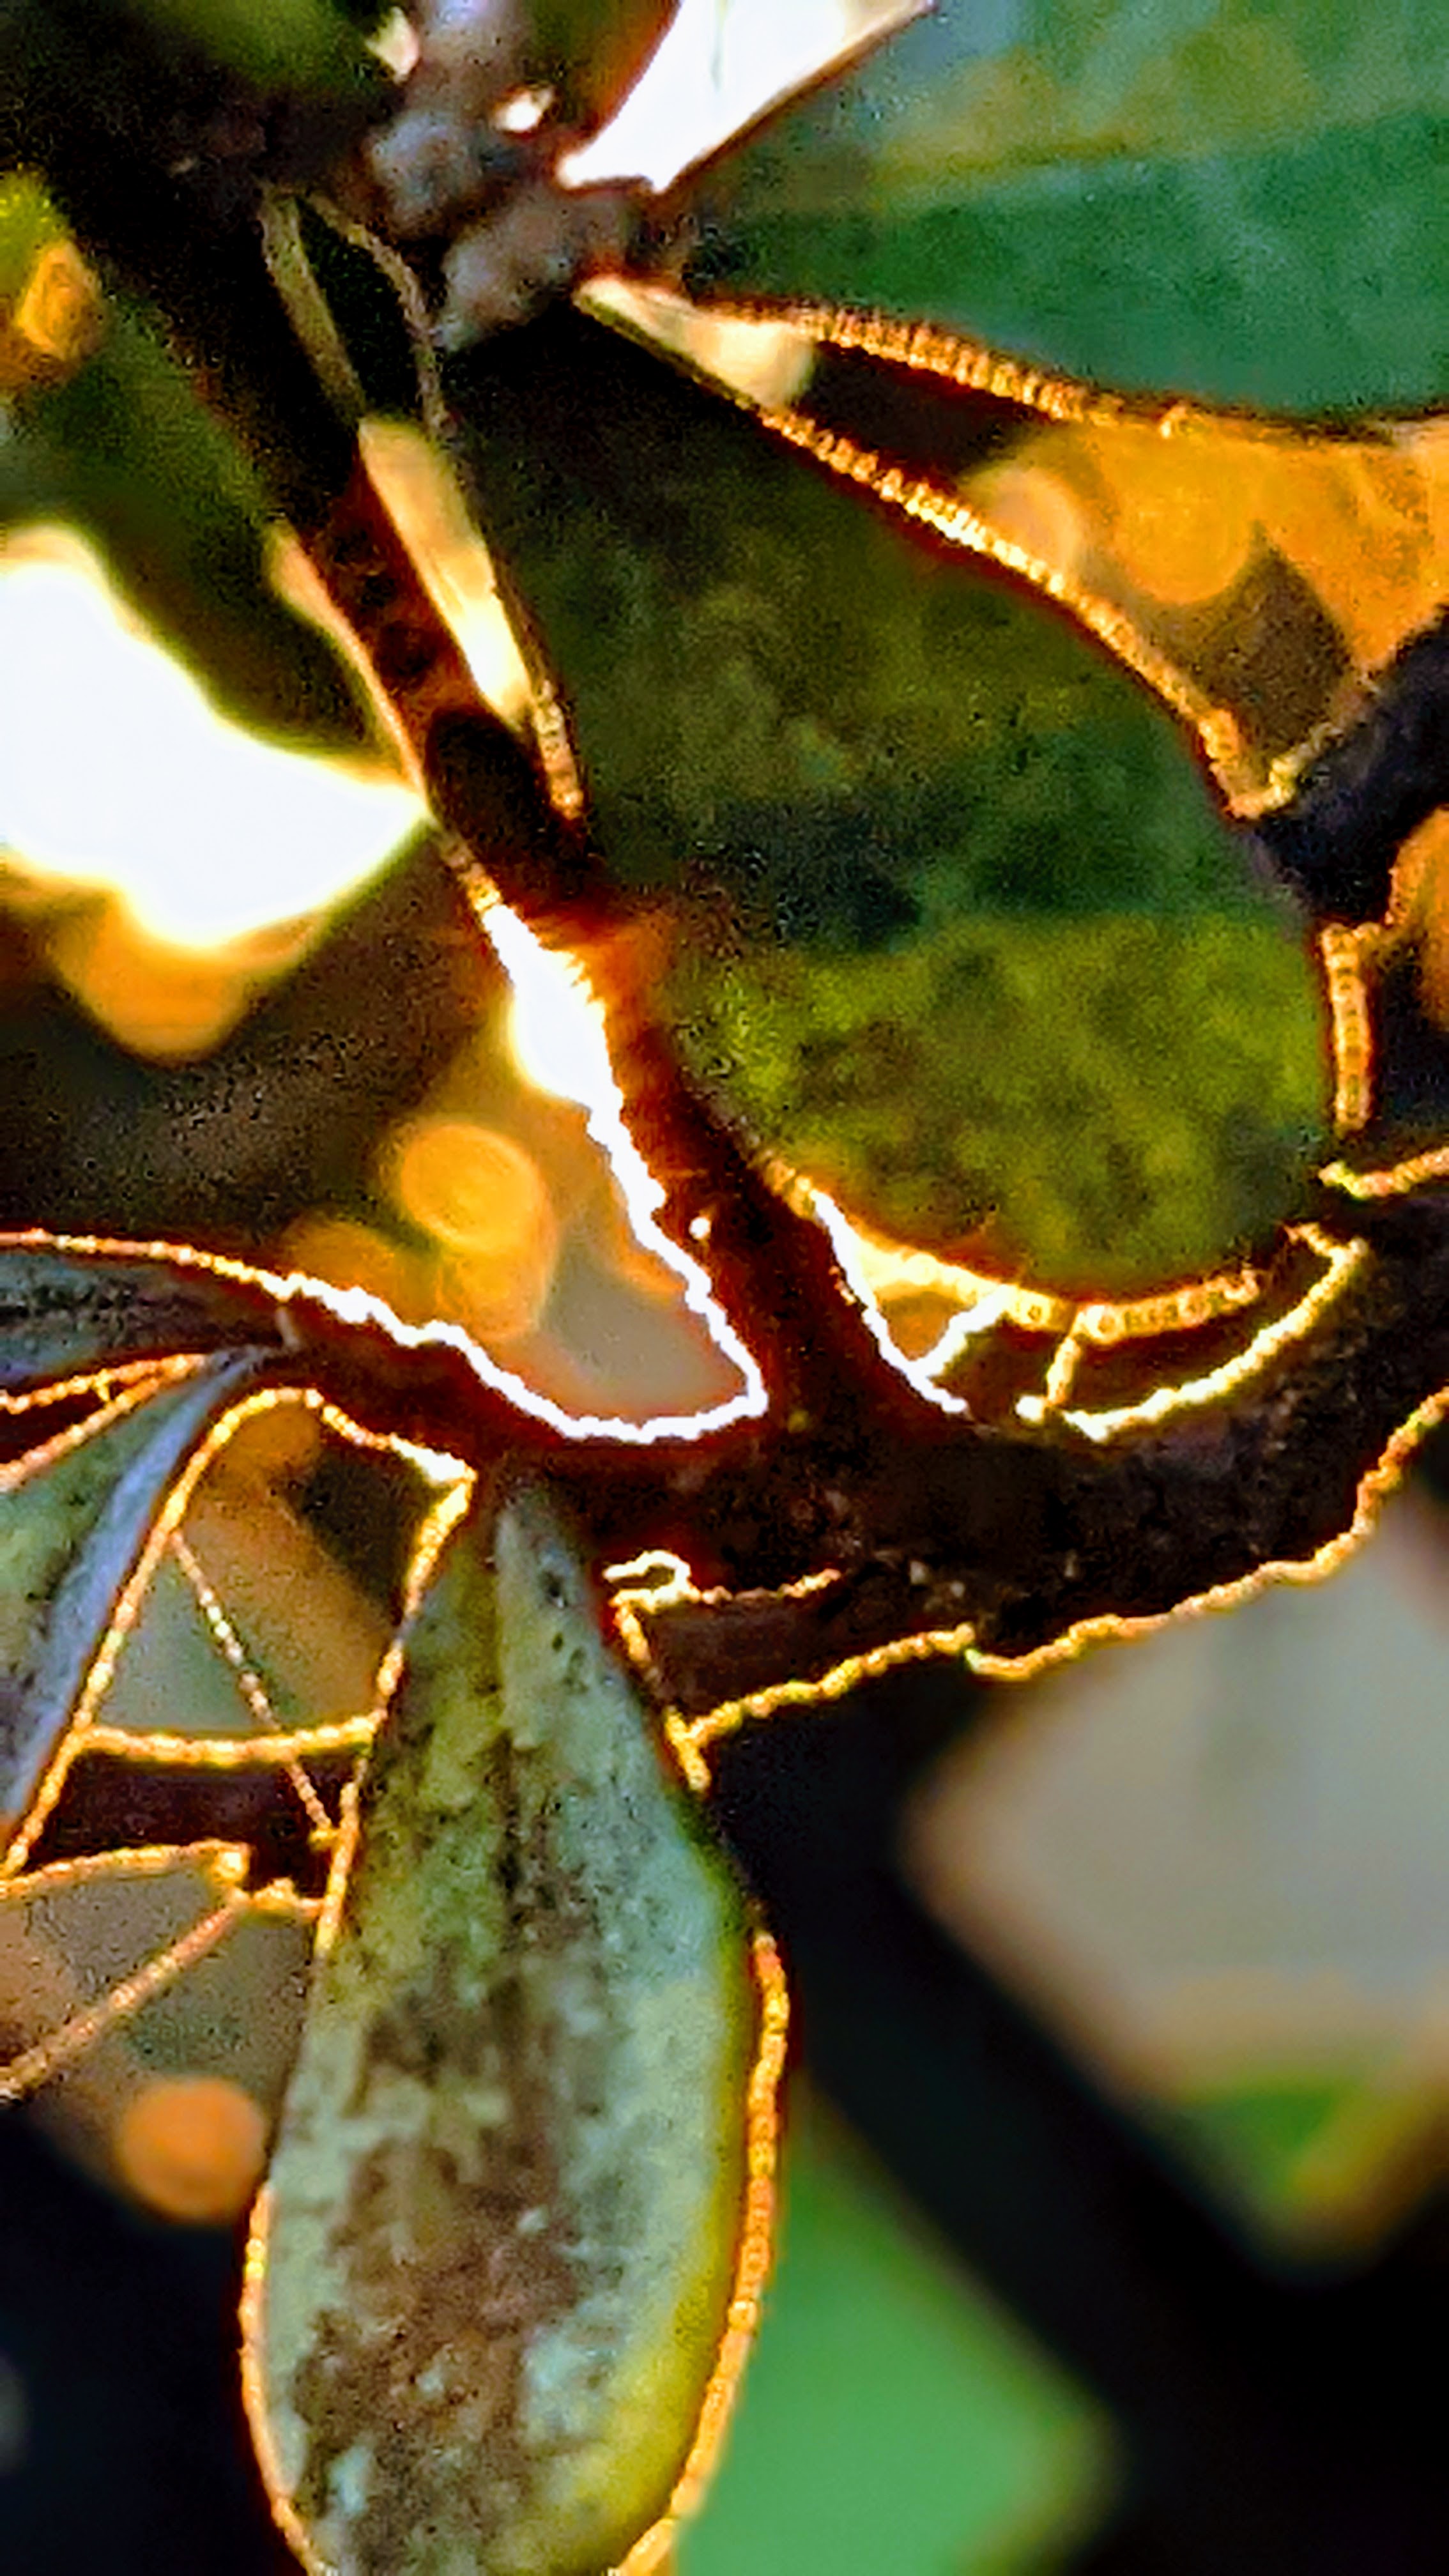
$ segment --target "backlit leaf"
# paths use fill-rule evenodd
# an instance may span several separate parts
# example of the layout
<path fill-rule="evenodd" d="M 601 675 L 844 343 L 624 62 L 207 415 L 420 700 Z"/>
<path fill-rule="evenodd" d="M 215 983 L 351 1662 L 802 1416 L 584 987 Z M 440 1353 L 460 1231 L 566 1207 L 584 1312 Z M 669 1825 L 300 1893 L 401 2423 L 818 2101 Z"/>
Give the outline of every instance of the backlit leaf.
<path fill-rule="evenodd" d="M 380 1738 L 339 1933 L 319 1972 L 271 2174 L 250 2323 L 253 2418 L 284 2518 L 339 2576 L 469 2566 L 484 2576 L 598 2576 L 668 2509 L 711 2380 L 731 2298 L 745 2186 L 744 2110 L 754 2019 L 740 1898 L 680 1791 L 666 1779 L 632 1686 L 604 1643 L 580 1560 L 541 1492 L 522 1492 L 502 1511 L 490 1567 L 470 1531 L 456 1540 L 414 1629 L 405 1684 Z"/>
<path fill-rule="evenodd" d="M 110 1630 L 121 1592 L 143 1557 L 158 1515 L 186 1460 L 215 1419 L 255 1377 L 262 1354 L 247 1351 L 211 1358 L 176 1382 L 133 1390 L 0 1473 L 0 1819 L 13 1820 L 23 1812 L 58 1743 Z"/>

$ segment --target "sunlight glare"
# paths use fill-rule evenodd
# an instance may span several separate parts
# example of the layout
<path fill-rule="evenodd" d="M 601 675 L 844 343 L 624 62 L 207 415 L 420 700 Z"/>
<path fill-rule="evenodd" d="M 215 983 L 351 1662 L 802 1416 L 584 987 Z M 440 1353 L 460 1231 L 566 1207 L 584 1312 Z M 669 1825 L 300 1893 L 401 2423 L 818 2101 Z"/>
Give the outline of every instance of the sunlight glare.
<path fill-rule="evenodd" d="M 486 926 L 510 980 L 509 1047 L 519 1071 L 537 1090 L 587 1109 L 613 1097 L 614 1087 L 603 1013 L 574 960 L 543 947 L 502 905 L 489 910 Z"/>
<path fill-rule="evenodd" d="M 512 987 L 510 1045 L 519 1068 L 537 1088 L 587 1109 L 589 1134 L 607 1158 L 636 1241 L 656 1255 L 683 1284 L 685 1305 L 704 1321 L 715 1344 L 741 1373 L 745 1390 L 727 1410 L 728 1419 L 755 1415 L 766 1409 L 767 1395 L 758 1365 L 718 1301 L 709 1273 L 657 1223 L 667 1193 L 644 1160 L 627 1125 L 624 1103 L 610 1057 L 605 1010 L 579 962 L 548 947 L 495 895 L 480 907 L 483 925 Z"/>
<path fill-rule="evenodd" d="M 924 0 L 795 0 L 785 9 L 776 0 L 684 0 L 642 77 L 611 122 L 559 166 L 569 185 L 590 185 L 614 179 L 642 178 L 661 191 L 776 104 L 876 38 L 922 14 Z"/>
<path fill-rule="evenodd" d="M 30 874 L 117 889 L 146 928 L 176 945 L 199 946 L 240 938 L 323 907 L 376 871 L 426 818 L 413 792 L 380 769 L 369 777 L 361 762 L 302 753 L 258 740 L 215 710 L 196 681 L 141 628 L 114 593 L 99 559 L 67 530 L 35 530 L 7 549 L 0 572 L 0 845 Z"/>
<path fill-rule="evenodd" d="M 807 383 L 817 364 L 817 348 L 810 336 L 787 321 L 716 315 L 668 291 L 607 278 L 588 283 L 576 297 L 579 304 L 675 355 L 731 391 L 770 411 L 791 403 Z"/>

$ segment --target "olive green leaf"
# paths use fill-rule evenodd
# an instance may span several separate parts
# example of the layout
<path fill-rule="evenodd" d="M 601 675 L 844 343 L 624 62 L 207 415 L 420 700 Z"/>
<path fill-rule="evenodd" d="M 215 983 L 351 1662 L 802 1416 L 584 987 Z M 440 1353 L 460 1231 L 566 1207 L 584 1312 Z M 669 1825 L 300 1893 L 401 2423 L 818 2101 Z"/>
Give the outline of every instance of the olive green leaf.
<path fill-rule="evenodd" d="M 181 40 L 225 69 L 264 89 L 300 92 L 348 90 L 366 79 L 371 68 L 363 38 L 387 13 L 386 5 L 336 6 L 333 0 L 269 0 L 265 9 L 250 5 L 250 0 L 124 0 L 125 12 L 162 44 Z"/>
<path fill-rule="evenodd" d="M 675 0 L 536 0 L 528 12 L 528 42 L 535 75 L 555 85 L 561 110 L 579 124 L 597 125 L 612 113 L 637 78 L 674 12 Z"/>
<path fill-rule="evenodd" d="M 224 707 L 259 729 L 336 747 L 358 747 L 369 734 L 359 691 L 333 646 L 284 602 L 273 582 L 270 547 L 280 531 L 258 476 L 219 419 L 203 405 L 152 317 L 112 295 L 99 318 L 95 345 L 77 363 L 21 388 L 0 445 L 0 531 L 61 523 L 92 540 L 144 619 L 157 627 Z M 20 305 L 39 256 L 67 245 L 65 230 L 38 181 L 18 173 L 0 182 L 0 303 Z"/>
<path fill-rule="evenodd" d="M 1320 1138 L 1325 1105 L 1324 1038 L 1309 959 L 1295 924 L 1250 874 L 1184 736 L 1152 697 L 1064 618 L 991 568 L 936 554 L 726 407 L 579 317 L 562 317 L 474 357 L 463 391 L 481 516 L 565 685 L 602 854 L 615 879 L 656 916 L 667 961 L 652 995 L 695 1076 L 724 1111 L 886 1231 L 950 1248 L 978 1235 L 1040 1276 L 1101 1289 L 1206 1266 L 1283 1217 Z"/>
<path fill-rule="evenodd" d="M 667 1778 L 628 1676 L 606 1644 L 578 1553 L 543 1492 L 524 1488 L 504 1505 L 487 1562 L 476 1522 L 453 1541 L 412 1633 L 406 1677 L 376 1750 L 338 1936 L 319 1969 L 271 2172 L 262 2279 L 251 2319 L 255 2415 L 281 2500 L 318 2556 L 343 2576 L 466 2566 L 485 2576 L 598 2576 L 664 2511 L 691 2443 L 729 2308 L 745 2173 L 745 2102 L 755 2017 L 740 1896 L 681 1789 Z"/>

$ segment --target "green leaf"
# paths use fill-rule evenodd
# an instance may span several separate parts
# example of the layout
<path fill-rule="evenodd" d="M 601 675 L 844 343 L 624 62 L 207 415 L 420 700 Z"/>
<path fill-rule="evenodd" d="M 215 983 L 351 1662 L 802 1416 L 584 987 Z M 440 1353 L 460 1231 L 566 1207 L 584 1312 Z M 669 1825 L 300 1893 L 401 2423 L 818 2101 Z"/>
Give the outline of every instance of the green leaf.
<path fill-rule="evenodd" d="M 1065 1283 L 1115 1287 L 1207 1266 L 1284 1215 L 1320 1138 L 1326 1075 L 1315 983 L 1295 924 L 1251 879 L 1185 738 L 1148 692 L 1028 590 L 962 556 L 939 555 L 728 409 L 577 318 L 564 317 L 475 359 L 466 393 L 482 514 L 566 690 L 605 861 L 659 930 L 667 961 L 652 993 L 694 1073 L 722 1108 L 884 1230 L 953 1249 L 991 1225 L 990 1249 Z"/>
<path fill-rule="evenodd" d="M 319 1972 L 273 2163 L 253 2358 L 282 2503 L 329 2566 L 402 2575 L 443 2566 L 597 2576 L 662 2512 L 687 2454 L 727 2317 L 745 2177 L 744 2102 L 755 2018 L 739 1894 L 679 1786 L 667 1778 L 627 1673 L 605 1643 L 579 1554 L 539 1489 L 517 1492 L 499 1515 L 490 1566 L 474 1529 L 456 1538 L 413 1632 L 405 1683 L 380 1739 L 338 1936 Z"/>
<path fill-rule="evenodd" d="M 528 46 L 533 78 L 555 84 L 563 113 L 577 122 L 600 125 L 616 108 L 638 78 L 675 11 L 677 0 L 536 0 L 529 12 Z"/>
<path fill-rule="evenodd" d="M 181 1382 L 133 1390 L 95 1412 L 79 1431 L 0 1469 L 0 1821 L 21 1817 L 50 1761 L 113 1622 L 118 1599 L 143 1556 L 159 1512 L 184 1465 L 215 1419 L 255 1380 L 266 1354 L 247 1351 L 214 1356 Z"/>
<path fill-rule="evenodd" d="M 1033 2576 L 1068 2562 L 1069 2543 L 1098 2517 L 1111 2466 L 1109 2427 L 1054 2361 L 1034 2347 L 904 2205 L 847 2131 L 803 2088 L 791 2089 L 779 2260 L 759 2341 L 721 2470 L 702 2519 L 683 2536 L 680 2576 L 802 2576 L 824 2568 L 839 2576 Z"/>
<path fill-rule="evenodd" d="M 369 61 L 359 32 L 386 17 L 386 6 L 338 7 L 330 0 L 269 0 L 261 9 L 248 0 L 123 0 L 123 11 L 163 45 L 181 39 L 225 70 L 265 88 L 292 91 L 351 89 L 368 74 Z"/>
<path fill-rule="evenodd" d="M 1449 64 L 1435 0 L 1390 0 L 1370 13 L 1349 0 L 1025 0 L 1003 11 L 947 0 L 850 74 L 759 129 L 674 197 L 700 229 L 686 272 L 693 291 L 827 300 L 950 326 L 1005 350 L 1117 388 L 1159 388 L 1278 409 L 1416 405 L 1442 397 L 1449 316 L 1449 242 L 1442 189 Z"/>

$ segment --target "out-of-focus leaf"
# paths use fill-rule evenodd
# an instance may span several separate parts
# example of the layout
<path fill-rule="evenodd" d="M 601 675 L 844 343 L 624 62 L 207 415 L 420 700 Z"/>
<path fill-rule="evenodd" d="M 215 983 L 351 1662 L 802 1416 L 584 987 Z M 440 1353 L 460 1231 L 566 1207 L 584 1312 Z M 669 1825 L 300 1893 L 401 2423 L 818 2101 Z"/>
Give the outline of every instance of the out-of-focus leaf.
<path fill-rule="evenodd" d="M 319 1203 L 353 1208 L 368 1195 L 376 1152 L 388 1124 L 420 1102 L 481 1019 L 497 1023 L 501 984 L 434 852 L 414 849 L 342 912 L 325 941 L 213 1049 L 179 1065 L 142 1063 L 42 987 L 12 1001 L 0 1040 L 0 1075 L 9 1114 L 0 1146 L 0 1203 L 13 1223 L 274 1252 L 285 1229 Z M 385 985 L 389 1008 L 375 1007 Z"/>
<path fill-rule="evenodd" d="M 269 576 L 268 544 L 277 527 L 260 483 L 233 439 L 197 397 L 151 322 L 115 299 L 107 306 L 100 346 L 61 381 L 31 384 L 19 397 L 0 454 L 0 531 L 35 523 L 58 523 L 82 530 L 98 545 L 138 608 L 230 711 L 260 729 L 301 734 L 317 744 L 360 745 L 369 734 L 358 689 L 332 645 L 282 601 Z M 39 248 L 65 239 L 38 185 L 13 180 L 0 196 L 0 287 L 14 270 L 18 296 Z M 78 737 L 83 738 L 84 710 L 77 709 Z"/>
<path fill-rule="evenodd" d="M 380 1740 L 340 1931 L 320 1970 L 271 2170 L 264 2278 L 253 2323 L 257 2399 L 282 2496 L 316 2549 L 338 2570 L 543 2567 L 572 2576 L 618 2564 L 642 2529 L 663 2513 L 691 2442 L 729 2307 L 746 2174 L 745 2101 L 755 2017 L 739 1896 L 680 1790 L 666 1778 L 631 1683 L 603 1640 L 580 1558 L 542 1493 L 528 1490 L 502 1510 L 489 1567 L 474 1533 L 455 1541 L 413 1632 L 406 1680 Z"/>
<path fill-rule="evenodd" d="M 252 2196 L 300 2028 L 313 1926 L 294 1913 L 251 1905 L 238 1897 L 236 1847 L 204 1842 L 172 1850 L 131 1851 L 0 1883 L 0 2059 L 59 2044 L 58 2064 L 33 2097 L 35 2112 L 65 2150 L 105 2182 L 173 2220 L 221 2222 L 241 2215 Z M 107 2006 L 131 1979 L 154 1988 L 146 2000 L 106 2022 Z M 64 2034 L 78 2022 L 101 2020 L 82 2050 L 68 2054 Z M 182 1975 L 167 1977 L 167 1958 L 197 1947 Z"/>
<path fill-rule="evenodd" d="M 387 14 L 385 5 L 335 6 L 332 0 L 269 0 L 263 9 L 250 5 L 250 0 L 124 0 L 116 15 L 132 21 L 162 46 L 180 40 L 228 71 L 270 91 L 337 91 L 355 87 L 371 69 L 362 34 Z"/>
<path fill-rule="evenodd" d="M 0 1818 L 12 1820 L 23 1812 L 53 1753 L 113 1620 L 118 1597 L 140 1559 L 170 1488 L 211 1423 L 255 1379 L 266 1355 L 246 1351 L 215 1356 L 178 1382 L 132 1392 L 96 1413 L 79 1431 L 0 1470 Z"/>
<path fill-rule="evenodd" d="M 1435 0 L 1391 0 L 1367 13 L 1352 0 L 1027 0 L 1004 10 L 947 0 L 848 76 L 762 128 L 675 198 L 700 229 L 685 272 L 695 291 L 832 300 L 961 328 L 1014 352 L 1118 388 L 1153 387 L 1289 409 L 1420 404 L 1443 394 L 1449 275 L 1442 182 L 1449 62 Z"/>
<path fill-rule="evenodd" d="M 610 115 L 638 78 L 675 11 L 677 0 L 536 0 L 529 12 L 529 51 L 538 66 L 534 76 L 555 83 L 564 111 L 578 122 L 597 125 Z"/>
<path fill-rule="evenodd" d="M 713 401 L 571 316 L 477 356 L 465 392 L 482 513 L 564 684 L 607 865 L 653 914 L 668 956 L 654 991 L 692 1070 L 724 1109 L 886 1231 L 957 1248 L 990 1220 L 992 1248 L 1069 1284 L 1114 1285 L 1208 1265 L 1286 1212 L 1325 1108 L 1322 1030 L 1309 967 L 1291 921 L 1249 877 L 1184 738 L 1149 695 L 1064 619 L 1003 576 L 937 555 Z"/>

